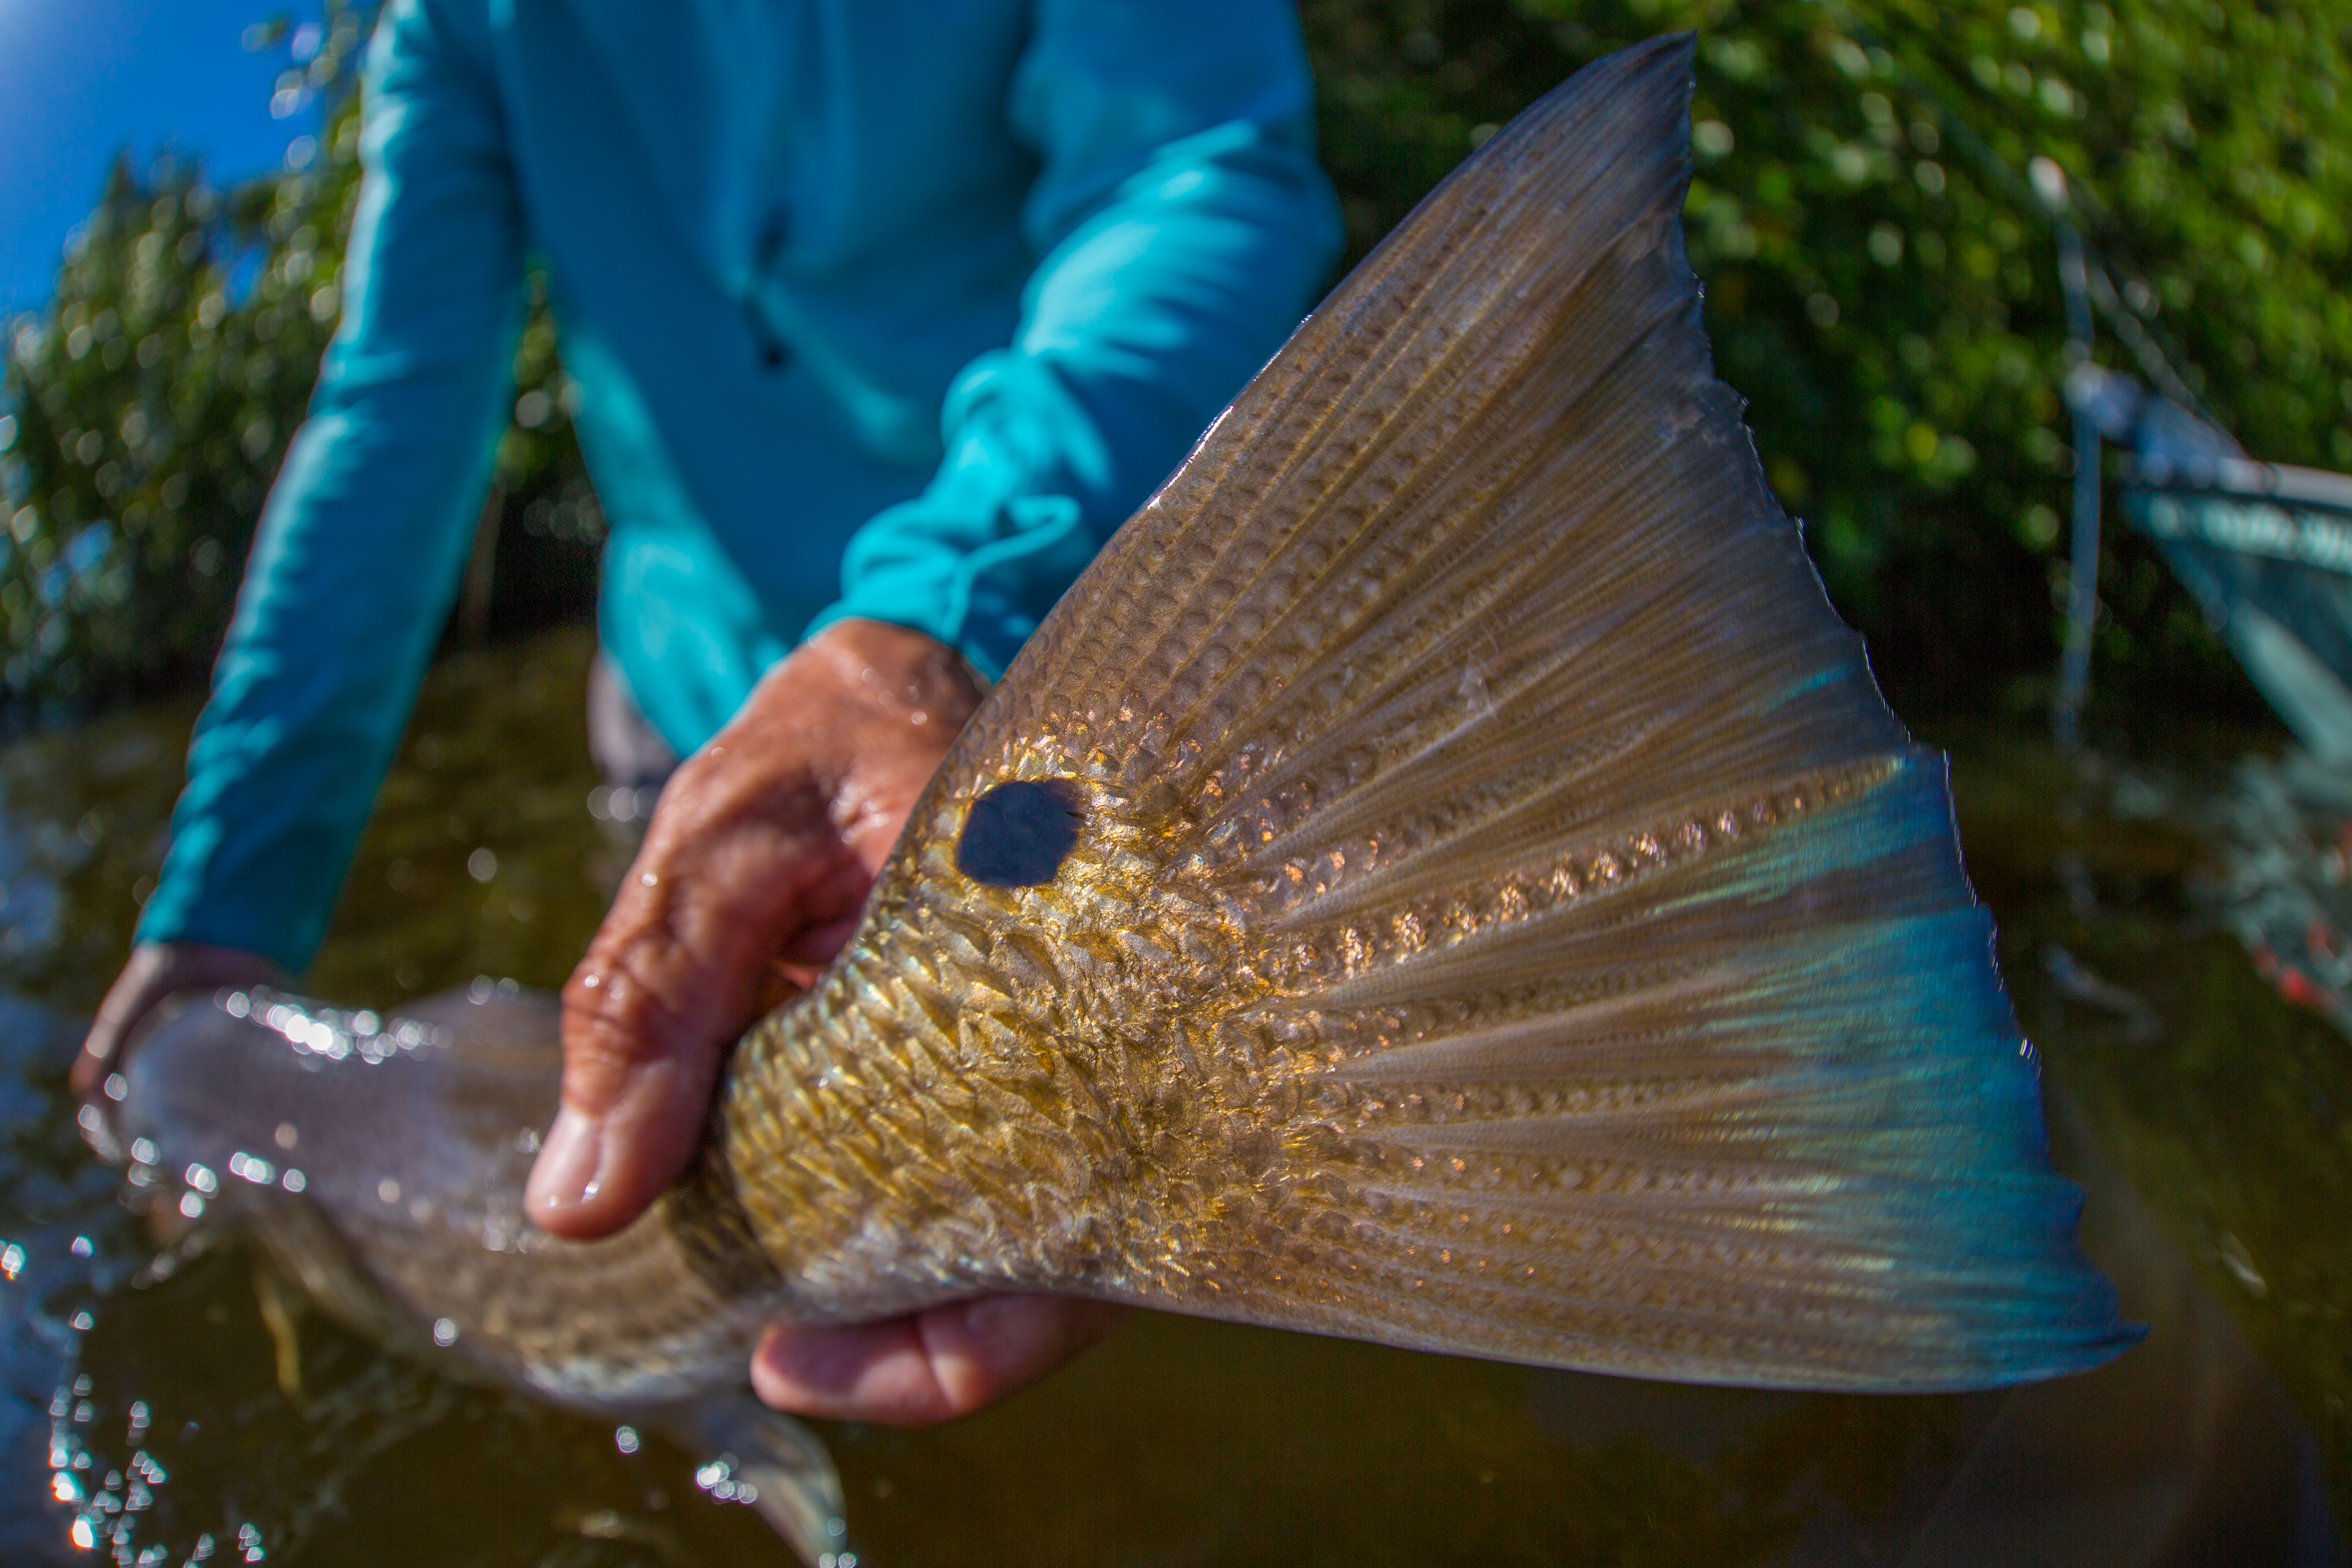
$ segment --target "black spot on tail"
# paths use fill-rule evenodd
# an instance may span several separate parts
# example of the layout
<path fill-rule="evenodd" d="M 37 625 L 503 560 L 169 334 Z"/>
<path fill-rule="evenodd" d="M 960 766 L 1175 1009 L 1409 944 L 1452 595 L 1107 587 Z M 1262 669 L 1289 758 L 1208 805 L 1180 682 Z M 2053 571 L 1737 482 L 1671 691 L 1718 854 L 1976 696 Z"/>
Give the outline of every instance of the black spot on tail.
<path fill-rule="evenodd" d="M 1042 781 L 1013 781 L 993 787 L 972 803 L 956 848 L 956 865 L 961 872 L 977 882 L 1005 887 L 1035 886 L 1050 882 L 1076 840 L 1086 813 L 1076 780 L 1057 778 Z"/>

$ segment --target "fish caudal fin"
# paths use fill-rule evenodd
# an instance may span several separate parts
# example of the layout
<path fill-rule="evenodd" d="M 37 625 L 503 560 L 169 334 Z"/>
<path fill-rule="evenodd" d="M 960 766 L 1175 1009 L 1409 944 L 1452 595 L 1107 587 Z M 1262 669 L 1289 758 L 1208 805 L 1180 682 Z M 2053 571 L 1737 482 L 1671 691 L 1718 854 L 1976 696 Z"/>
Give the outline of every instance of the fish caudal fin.
<path fill-rule="evenodd" d="M 1663 38 L 1598 63 L 1525 113 L 1437 190 L 1294 336 L 1034 637 L 926 797 L 836 994 L 909 998 L 930 1043 L 871 1073 L 933 1108 L 862 1167 L 912 1184 L 957 1257 L 1008 1256 L 1003 1270 L 940 1277 L 1059 1289 L 1418 1347 L 1689 1381 L 1915 1391 L 2005 1384 L 2092 1365 L 2132 1338 L 2073 1240 L 2077 1195 L 2046 1165 L 2036 1073 L 1992 964 L 1990 924 L 1962 875 L 1944 769 L 1890 714 L 1761 475 L 1733 393 L 1715 379 L 1682 238 L 1692 43 Z M 1057 790 L 1059 833 L 957 857 L 1000 817 L 972 804 L 1020 781 Z M 798 1161 L 849 1122 L 804 1128 Z M 971 865 L 1039 866 L 977 886 Z"/>

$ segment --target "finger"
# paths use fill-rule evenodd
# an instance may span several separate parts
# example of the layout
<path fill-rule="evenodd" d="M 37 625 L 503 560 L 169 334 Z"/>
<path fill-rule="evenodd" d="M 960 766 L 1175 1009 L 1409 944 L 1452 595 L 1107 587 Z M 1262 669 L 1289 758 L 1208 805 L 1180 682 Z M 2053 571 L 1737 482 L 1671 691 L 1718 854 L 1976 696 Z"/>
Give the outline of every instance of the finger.
<path fill-rule="evenodd" d="M 700 1137 L 725 1049 L 754 1016 L 772 983 L 772 958 L 812 916 L 831 919 L 863 898 L 870 875 L 841 837 L 834 815 L 838 746 L 810 726 L 810 704 L 790 672 L 762 686 L 742 713 L 711 745 L 684 764 L 663 793 L 642 848 L 615 901 L 563 993 L 565 1064 L 561 1107 L 526 1189 L 528 1213 L 550 1232 L 584 1240 L 626 1225 L 682 1170 Z"/>
<path fill-rule="evenodd" d="M 68 1074 L 73 1093 L 84 1100 L 99 1097 L 106 1077 L 115 1069 L 126 1035 L 152 1008 L 154 1001 L 144 975 L 127 966 L 102 1001 Z"/>
<path fill-rule="evenodd" d="M 822 805 L 776 797 L 747 803 L 739 781 L 706 771 L 702 777 L 683 777 L 667 792 L 654 827 L 619 900 L 563 992 L 565 1064 L 561 1109 L 525 1193 L 532 1217 L 555 1234 L 583 1238 L 608 1234 L 634 1218 L 680 1171 L 699 1138 L 726 1047 L 753 1016 L 773 984 L 769 957 L 809 903 L 834 900 L 846 858 L 826 830 Z"/>
<path fill-rule="evenodd" d="M 715 1036 L 661 1010 L 658 1001 L 641 1001 L 646 989 L 618 963 L 590 972 L 583 963 L 564 992 L 564 1084 L 559 1111 L 549 1130 L 525 1189 L 527 1213 L 551 1233 L 579 1239 L 593 1238 L 624 1227 L 678 1173 L 696 1145 L 707 1115 L 722 1052 Z M 583 1009 L 576 999 L 586 980 L 596 980 L 614 1003 L 606 1010 Z"/>
<path fill-rule="evenodd" d="M 786 977 L 803 984 L 848 934 L 877 868 L 952 734 L 904 695 L 929 689 L 877 672 L 876 662 L 946 663 L 952 696 L 969 690 L 951 655 L 919 634 L 867 623 L 843 623 L 771 672 L 717 740 L 682 767 L 663 794 L 635 866 L 564 994 L 565 1068 L 561 1110 L 526 1189 L 529 1212 L 547 1230 L 580 1239 L 608 1234 L 630 1221 L 685 1167 L 702 1131 L 724 1049 L 754 1016 L 780 955 Z M 925 697 L 942 714 L 970 711 L 960 697 L 953 706 Z"/>
<path fill-rule="evenodd" d="M 1107 1334 L 1125 1310 L 1106 1304 L 1041 1296 L 1000 1296 L 950 1305 L 878 1323 L 841 1328 L 770 1327 L 755 1354 L 751 1371 L 755 1393 L 772 1407 L 810 1415 L 908 1426 L 930 1424 L 971 1413 L 1037 1380 Z"/>

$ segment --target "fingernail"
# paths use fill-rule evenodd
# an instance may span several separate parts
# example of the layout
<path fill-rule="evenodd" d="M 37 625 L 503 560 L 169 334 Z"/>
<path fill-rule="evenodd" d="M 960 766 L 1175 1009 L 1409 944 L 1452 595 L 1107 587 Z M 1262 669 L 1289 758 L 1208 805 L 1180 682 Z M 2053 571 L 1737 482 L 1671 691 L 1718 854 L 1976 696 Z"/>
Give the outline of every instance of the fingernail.
<path fill-rule="evenodd" d="M 526 1187 L 526 1202 L 531 1209 L 557 1212 L 580 1205 L 596 1195 L 602 1158 L 602 1124 L 566 1107 L 560 1110 L 547 1135 Z"/>

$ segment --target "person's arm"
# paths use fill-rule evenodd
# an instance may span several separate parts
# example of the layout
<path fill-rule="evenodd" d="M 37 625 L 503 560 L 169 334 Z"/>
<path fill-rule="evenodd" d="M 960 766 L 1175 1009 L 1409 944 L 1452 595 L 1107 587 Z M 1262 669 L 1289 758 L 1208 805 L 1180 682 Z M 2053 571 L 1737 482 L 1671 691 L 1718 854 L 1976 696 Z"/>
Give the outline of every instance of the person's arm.
<path fill-rule="evenodd" d="M 1008 96 L 1007 116 L 1041 168 L 1023 209 L 1024 234 L 1041 260 L 1025 290 L 1020 329 L 1009 347 L 981 355 L 954 382 L 942 412 L 947 457 L 923 496 L 881 513 L 860 531 L 843 559 L 843 596 L 810 629 L 859 617 L 905 626 L 953 647 L 992 679 L 1112 531 L 1177 464 L 1204 427 L 1297 325 L 1327 279 L 1341 241 L 1337 203 L 1313 156 L 1311 82 L 1289 5 L 1249 0 L 1173 6 L 1150 0 L 1045 0 Z"/>
<path fill-rule="evenodd" d="M 782 953 L 803 980 L 845 941 L 879 864 L 980 691 L 965 664 L 993 677 L 1116 525 L 1176 466 L 1199 433 L 1297 324 L 1339 251 L 1337 205 L 1310 153 L 1310 86 L 1294 15 L 1282 0 L 1221 0 L 1179 7 L 1147 0 L 1043 0 L 1008 110 L 1041 162 L 1024 216 L 1040 260 L 1014 342 L 967 369 L 948 399 L 948 458 L 924 496 L 874 519 L 844 560 L 844 595 L 719 736 L 672 778 L 619 899 L 566 989 L 563 1104 L 530 1184 L 530 1213 L 551 1232 L 588 1238 L 625 1226 L 678 1173 L 703 1129 L 724 1047 L 757 1011 L 771 960 Z M 1103 1331 L 1102 1307 L 1048 1298 L 1000 1298 L 852 1329 L 772 1331 L 752 1368 L 762 1398 L 806 1413 L 874 1420 L 929 1421 L 973 1410 L 1059 1363 Z"/>
<path fill-rule="evenodd" d="M 305 425 L 293 440 L 267 506 L 207 704 L 196 729 L 163 872 L 137 928 L 138 952 L 100 1013 L 76 1074 L 95 1083 L 141 1016 L 173 987 L 301 968 L 316 946 L 456 590 L 499 425 L 520 300 L 520 228 L 495 93 L 483 64 L 480 8 L 447 0 L 395 0 L 373 43 L 364 89 L 363 184 L 343 279 L 343 313 Z"/>

